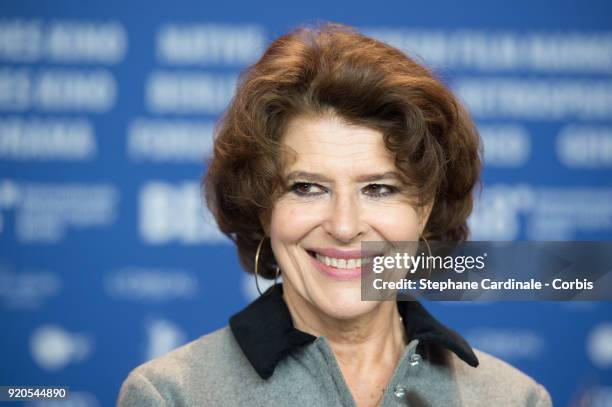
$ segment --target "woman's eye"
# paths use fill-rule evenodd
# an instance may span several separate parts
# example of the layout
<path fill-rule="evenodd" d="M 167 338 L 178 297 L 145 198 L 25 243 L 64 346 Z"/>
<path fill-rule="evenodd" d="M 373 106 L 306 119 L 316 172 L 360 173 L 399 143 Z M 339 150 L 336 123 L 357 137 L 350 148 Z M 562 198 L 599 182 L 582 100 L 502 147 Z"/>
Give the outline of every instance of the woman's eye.
<path fill-rule="evenodd" d="M 395 187 L 390 185 L 380 184 L 368 184 L 363 190 L 366 195 L 376 197 L 382 197 L 391 195 L 397 192 L 399 190 Z"/>
<path fill-rule="evenodd" d="M 291 186 L 290 190 L 299 196 L 312 196 L 319 195 L 325 192 L 324 188 L 321 186 L 313 183 L 301 182 L 296 182 Z"/>

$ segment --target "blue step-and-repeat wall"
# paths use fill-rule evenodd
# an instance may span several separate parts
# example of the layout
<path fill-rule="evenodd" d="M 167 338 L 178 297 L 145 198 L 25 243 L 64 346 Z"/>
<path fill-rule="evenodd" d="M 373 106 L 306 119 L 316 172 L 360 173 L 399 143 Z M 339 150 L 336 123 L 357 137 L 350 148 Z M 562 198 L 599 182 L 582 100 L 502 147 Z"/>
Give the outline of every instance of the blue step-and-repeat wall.
<path fill-rule="evenodd" d="M 612 240 L 612 3 L 604 1 L 435 1 L 386 4 L 382 2 L 262 2 L 148 1 L 20 1 L 0 3 L 0 385 L 68 385 L 73 395 L 67 406 L 113 406 L 122 380 L 134 366 L 225 325 L 229 317 L 256 297 L 253 281 L 238 265 L 234 247 L 220 234 L 201 202 L 198 183 L 205 169 L 204 158 L 210 150 L 214 123 L 232 96 L 238 73 L 256 60 L 271 39 L 297 25 L 322 19 L 346 23 L 399 47 L 429 65 L 464 100 L 477 121 L 485 146 L 484 188 L 470 222 L 475 240 Z M 437 317 L 463 334 L 474 346 L 491 353 L 524 370 L 549 389 L 557 406 L 584 405 L 612 406 L 612 304 L 605 302 L 507 302 L 499 303 L 430 303 L 426 305 Z"/>

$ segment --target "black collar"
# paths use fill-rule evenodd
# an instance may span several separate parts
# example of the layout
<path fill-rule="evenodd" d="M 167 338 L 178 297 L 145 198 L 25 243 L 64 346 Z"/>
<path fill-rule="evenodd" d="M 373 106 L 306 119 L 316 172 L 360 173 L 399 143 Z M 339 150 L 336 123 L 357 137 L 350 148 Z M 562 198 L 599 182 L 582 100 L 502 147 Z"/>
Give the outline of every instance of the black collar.
<path fill-rule="evenodd" d="M 269 379 L 279 361 L 295 348 L 303 346 L 315 340 L 315 336 L 299 330 L 294 327 L 290 313 L 282 296 L 283 290 L 282 284 L 277 284 L 269 289 L 261 296 L 243 310 L 234 315 L 230 319 L 230 327 L 238 344 L 249 361 L 262 379 Z M 405 327 L 408 340 L 419 339 L 419 345 L 426 343 L 434 343 L 452 351 L 470 366 L 477 367 L 479 362 L 472 349 L 465 339 L 456 332 L 440 323 L 417 301 L 398 301 L 397 305 Z"/>

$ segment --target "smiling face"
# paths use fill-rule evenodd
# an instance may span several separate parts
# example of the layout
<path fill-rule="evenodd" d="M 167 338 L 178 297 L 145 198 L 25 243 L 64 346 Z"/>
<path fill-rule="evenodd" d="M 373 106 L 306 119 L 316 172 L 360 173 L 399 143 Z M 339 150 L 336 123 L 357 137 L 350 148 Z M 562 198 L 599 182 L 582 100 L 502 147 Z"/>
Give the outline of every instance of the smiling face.
<path fill-rule="evenodd" d="M 395 241 L 418 240 L 426 219 L 425 215 L 420 218 L 417 210 L 411 203 L 405 186 L 401 180 L 392 155 L 385 148 L 381 132 L 370 128 L 351 124 L 329 113 L 321 116 L 300 116 L 290 121 L 282 140 L 283 144 L 296 153 L 295 157 L 288 157 L 284 175 L 286 190 L 274 205 L 270 220 L 270 235 L 273 252 L 282 272 L 286 294 L 293 303 L 306 305 L 317 313 L 340 319 L 352 319 L 371 311 L 380 303 L 361 300 L 359 258 L 362 241 Z"/>

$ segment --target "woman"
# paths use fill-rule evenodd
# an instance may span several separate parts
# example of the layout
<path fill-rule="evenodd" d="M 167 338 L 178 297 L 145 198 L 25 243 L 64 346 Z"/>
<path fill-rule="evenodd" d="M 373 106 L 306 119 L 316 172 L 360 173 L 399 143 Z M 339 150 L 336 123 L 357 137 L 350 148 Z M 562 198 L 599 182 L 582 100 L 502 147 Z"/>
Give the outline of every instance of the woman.
<path fill-rule="evenodd" d="M 450 91 L 429 72 L 398 50 L 341 25 L 329 24 L 314 28 L 301 28 L 274 41 L 259 61 L 242 75 L 236 95 L 217 129 L 213 156 L 204 184 L 208 204 L 221 229 L 236 243 L 243 267 L 257 276 L 284 280 L 230 319 L 230 325 L 135 369 L 122 386 L 118 405 L 250 405 L 349 406 L 441 405 L 551 406 L 547 390 L 524 374 L 492 356 L 471 348 L 460 335 L 435 320 L 418 302 L 360 301 L 361 241 L 467 240 L 467 220 L 472 208 L 472 195 L 480 174 L 479 137 L 470 118 Z"/>

